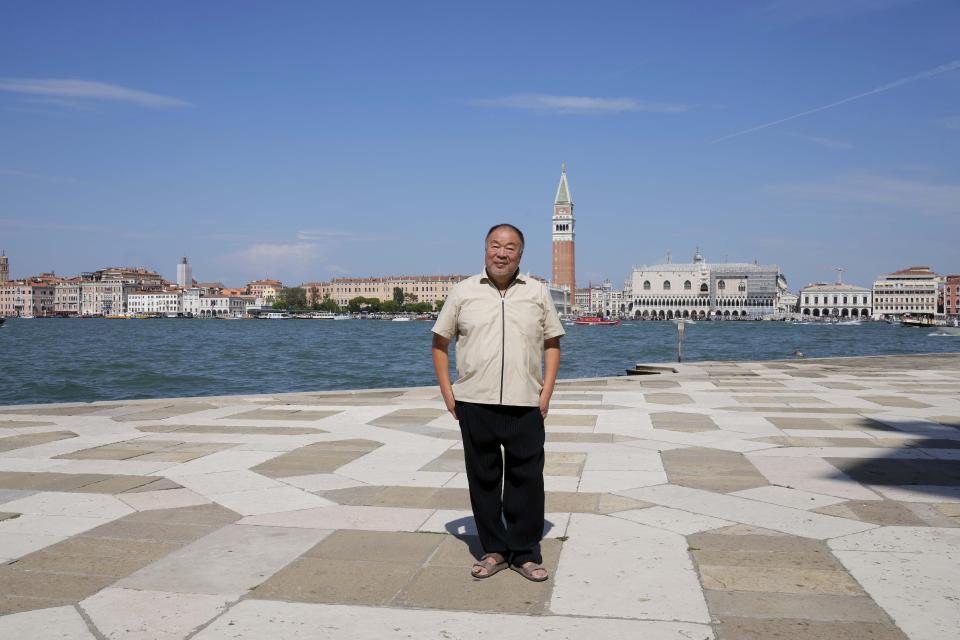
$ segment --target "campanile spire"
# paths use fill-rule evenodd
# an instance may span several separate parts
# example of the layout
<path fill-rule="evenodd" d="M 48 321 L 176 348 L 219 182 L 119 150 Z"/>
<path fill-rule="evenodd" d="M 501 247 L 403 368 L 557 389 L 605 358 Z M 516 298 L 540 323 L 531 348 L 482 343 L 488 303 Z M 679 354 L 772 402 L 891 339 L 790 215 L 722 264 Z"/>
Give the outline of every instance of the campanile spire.
<path fill-rule="evenodd" d="M 574 229 L 575 221 L 573 214 L 574 205 L 567 179 L 566 165 L 562 162 L 560 180 L 556 191 L 552 221 L 552 235 L 553 243 L 552 278 L 553 284 L 562 286 L 569 287 L 571 302 L 574 298 L 576 289 L 575 276 L 575 233 Z"/>

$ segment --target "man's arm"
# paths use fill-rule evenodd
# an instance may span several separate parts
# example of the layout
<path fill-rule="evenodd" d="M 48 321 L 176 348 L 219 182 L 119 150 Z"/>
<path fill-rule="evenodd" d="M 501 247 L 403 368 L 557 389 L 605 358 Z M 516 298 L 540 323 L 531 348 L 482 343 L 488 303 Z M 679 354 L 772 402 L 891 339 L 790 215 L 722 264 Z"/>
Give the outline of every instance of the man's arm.
<path fill-rule="evenodd" d="M 539 406 L 542 416 L 546 418 L 549 408 L 550 399 L 554 390 L 560 363 L 560 337 L 555 337 L 544 340 L 544 381 L 539 400 Z"/>
<path fill-rule="evenodd" d="M 447 409 L 455 419 L 458 419 L 456 411 L 454 395 L 450 379 L 449 366 L 449 359 L 448 348 L 450 341 L 434 332 L 432 342 L 432 358 L 436 375 L 440 388 L 441 394 Z"/>

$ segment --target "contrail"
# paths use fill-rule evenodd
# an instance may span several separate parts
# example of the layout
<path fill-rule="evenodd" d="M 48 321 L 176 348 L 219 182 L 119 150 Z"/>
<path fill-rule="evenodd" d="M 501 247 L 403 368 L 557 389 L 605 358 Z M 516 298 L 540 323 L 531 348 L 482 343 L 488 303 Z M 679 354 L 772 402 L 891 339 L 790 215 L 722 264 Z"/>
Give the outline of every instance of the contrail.
<path fill-rule="evenodd" d="M 826 110 L 866 97 L 887 91 L 918 80 L 935 76 L 960 68 L 960 60 L 955 60 L 929 70 L 885 84 L 863 93 L 856 95 L 822 106 L 805 111 L 774 121 L 733 133 L 713 140 L 712 144 L 777 125 L 791 120 Z"/>

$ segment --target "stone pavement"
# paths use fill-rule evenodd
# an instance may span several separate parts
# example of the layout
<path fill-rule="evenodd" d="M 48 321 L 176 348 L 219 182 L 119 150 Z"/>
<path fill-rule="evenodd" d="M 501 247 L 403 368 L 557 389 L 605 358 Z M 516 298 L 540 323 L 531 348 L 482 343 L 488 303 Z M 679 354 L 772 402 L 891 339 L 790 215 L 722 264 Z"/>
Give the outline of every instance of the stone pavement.
<path fill-rule="evenodd" d="M 509 570 L 482 582 L 469 577 L 469 563 L 479 553 L 470 512 L 457 425 L 443 409 L 434 388 L 0 407 L 0 638 L 150 639 L 449 638 L 838 639 L 956 638 L 960 617 L 960 354 L 751 363 L 703 363 L 677 366 L 678 373 L 561 382 L 547 424 L 545 561 L 553 575 L 547 583 L 532 584 Z"/>

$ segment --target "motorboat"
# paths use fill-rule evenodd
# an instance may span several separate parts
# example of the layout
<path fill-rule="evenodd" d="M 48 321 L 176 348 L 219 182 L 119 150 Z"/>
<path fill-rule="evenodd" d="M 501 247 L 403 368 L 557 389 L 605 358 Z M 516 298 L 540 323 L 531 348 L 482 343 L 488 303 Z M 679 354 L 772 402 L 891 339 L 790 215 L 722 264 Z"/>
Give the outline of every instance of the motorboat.
<path fill-rule="evenodd" d="M 398 316 L 391 319 L 394 322 L 406 322 L 411 321 L 411 318 L 408 316 Z"/>
<path fill-rule="evenodd" d="M 290 319 L 291 315 L 287 313 L 283 312 L 267 312 L 269 313 L 259 315 L 260 318 L 269 319 Z"/>
<path fill-rule="evenodd" d="M 585 316 L 574 319 L 574 324 L 577 325 L 604 326 L 618 326 L 622 323 L 619 318 L 614 319 L 595 316 Z"/>

